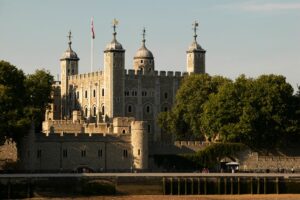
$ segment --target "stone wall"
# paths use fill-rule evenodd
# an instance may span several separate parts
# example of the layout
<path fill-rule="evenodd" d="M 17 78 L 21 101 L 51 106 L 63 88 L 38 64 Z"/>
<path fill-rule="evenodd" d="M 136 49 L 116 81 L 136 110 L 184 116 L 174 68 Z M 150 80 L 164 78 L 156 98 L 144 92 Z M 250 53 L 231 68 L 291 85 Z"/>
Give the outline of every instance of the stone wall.
<path fill-rule="evenodd" d="M 10 140 L 6 140 L 4 144 L 5 145 L 0 146 L 0 171 L 4 167 L 6 163 L 16 162 L 17 160 L 17 152 L 16 143 L 15 143 Z"/>

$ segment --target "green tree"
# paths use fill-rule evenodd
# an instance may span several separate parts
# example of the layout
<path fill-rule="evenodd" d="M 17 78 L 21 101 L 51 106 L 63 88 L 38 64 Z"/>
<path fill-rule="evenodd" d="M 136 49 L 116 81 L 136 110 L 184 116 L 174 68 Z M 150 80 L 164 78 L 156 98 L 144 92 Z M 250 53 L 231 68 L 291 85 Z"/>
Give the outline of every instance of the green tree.
<path fill-rule="evenodd" d="M 160 114 L 158 118 L 158 122 L 163 130 L 170 133 L 175 133 L 177 137 L 181 139 L 194 137 L 195 138 L 203 137 L 204 133 L 202 128 L 200 119 L 203 111 L 203 104 L 207 101 L 210 94 L 217 92 L 219 87 L 230 80 L 220 76 L 216 76 L 212 77 L 207 74 L 197 74 L 184 77 L 178 90 L 176 96 L 176 100 L 175 104 L 169 112 L 164 112 Z"/>
<path fill-rule="evenodd" d="M 23 130 L 27 123 L 23 118 L 24 114 L 23 110 L 24 102 L 24 98 L 26 95 L 26 90 L 24 86 L 25 75 L 22 71 L 18 69 L 14 66 L 9 63 L 4 61 L 0 61 L 0 111 L 1 115 L 0 116 L 0 143 L 4 142 L 6 138 L 12 138 L 16 140 L 18 138 L 18 134 Z"/>
<path fill-rule="evenodd" d="M 52 89 L 53 77 L 50 73 L 49 71 L 43 70 L 36 70 L 34 74 L 31 74 L 27 75 L 25 82 L 26 92 L 28 103 L 26 107 L 25 107 L 27 115 L 30 118 L 34 121 L 37 129 L 40 130 L 41 126 L 40 126 L 42 121 L 44 120 L 44 114 L 45 112 L 47 107 L 51 101 L 51 93 Z"/>
<path fill-rule="evenodd" d="M 12 138 L 18 144 L 20 140 L 28 131 L 32 122 L 40 125 L 44 115 L 44 112 L 51 99 L 51 93 L 53 78 L 49 72 L 44 70 L 38 70 L 33 74 L 25 76 L 22 70 L 17 69 L 16 67 L 5 61 L 0 61 L 0 136 L 0 143 L 2 143 L 8 138 Z"/>
<path fill-rule="evenodd" d="M 205 103 L 204 110 L 201 120 L 204 126 L 206 133 L 212 137 L 218 135 L 222 141 L 240 141 L 254 147 L 274 147 L 283 138 L 285 134 L 292 133 L 297 130 L 297 119 L 293 107 L 294 103 L 293 88 L 288 84 L 283 76 L 271 75 L 263 75 L 256 79 L 248 79 L 243 76 L 239 77 L 234 83 L 224 84 L 220 89 L 218 93 L 210 96 L 209 100 Z"/>

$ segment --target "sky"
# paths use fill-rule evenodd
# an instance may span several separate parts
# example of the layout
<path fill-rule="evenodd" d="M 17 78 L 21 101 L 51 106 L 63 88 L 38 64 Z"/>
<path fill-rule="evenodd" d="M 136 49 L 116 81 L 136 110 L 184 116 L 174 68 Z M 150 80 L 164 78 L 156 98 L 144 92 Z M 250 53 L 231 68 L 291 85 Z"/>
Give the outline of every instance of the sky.
<path fill-rule="evenodd" d="M 112 39 L 112 21 L 115 17 L 119 22 L 117 29 L 117 39 L 126 50 L 125 57 L 126 69 L 133 69 L 133 58 L 136 52 L 141 45 L 142 35 L 142 29 L 146 27 L 146 46 L 155 56 L 155 70 L 176 71 L 186 71 L 186 51 L 193 40 L 193 34 L 192 25 L 195 20 L 199 22 L 197 42 L 206 50 L 206 72 L 212 75 L 220 75 L 234 79 L 243 74 L 249 77 L 257 77 L 263 74 L 283 74 L 294 88 L 300 83 L 300 0 L 178 0 L 84 0 L 28 0 L 24 1 L 10 0 L 0 0 L 0 60 L 5 60 L 21 69 L 26 73 L 32 73 L 37 69 L 43 68 L 49 70 L 56 78 L 60 71 L 59 60 L 63 52 L 67 49 L 68 43 L 67 35 L 69 30 L 73 31 L 72 47 L 79 57 L 79 73 L 85 73 L 90 72 L 91 54 L 91 17 L 94 18 L 95 39 L 94 44 L 94 71 L 103 69 L 103 51 L 105 47 Z"/>

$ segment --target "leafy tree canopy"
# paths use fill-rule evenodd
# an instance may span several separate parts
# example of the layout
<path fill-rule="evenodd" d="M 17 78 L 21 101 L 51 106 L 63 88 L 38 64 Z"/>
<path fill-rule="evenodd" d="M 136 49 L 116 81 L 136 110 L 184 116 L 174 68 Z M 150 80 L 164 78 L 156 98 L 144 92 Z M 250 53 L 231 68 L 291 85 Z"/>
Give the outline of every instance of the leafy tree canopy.
<path fill-rule="evenodd" d="M 4 142 L 6 138 L 11 138 L 15 141 L 18 142 L 28 130 L 31 122 L 35 122 L 38 126 L 40 124 L 43 118 L 43 114 L 46 107 L 50 101 L 53 78 L 49 72 L 44 70 L 38 70 L 33 74 L 25 76 L 22 70 L 19 69 L 5 61 L 0 61 L 0 136 L 0 143 Z"/>
<path fill-rule="evenodd" d="M 300 97 L 299 92 L 294 96 L 292 86 L 286 82 L 285 77 L 278 75 L 262 75 L 256 79 L 246 78 L 243 74 L 234 81 L 219 76 L 213 77 L 206 75 L 192 75 L 184 78 L 176 97 L 176 103 L 169 112 L 161 113 L 158 120 L 162 129 L 170 133 L 174 133 L 179 138 L 198 138 L 201 136 L 213 140 L 217 140 L 227 142 L 241 142 L 252 147 L 262 147 L 271 148 L 281 143 L 291 136 L 299 133 L 300 113 Z"/>

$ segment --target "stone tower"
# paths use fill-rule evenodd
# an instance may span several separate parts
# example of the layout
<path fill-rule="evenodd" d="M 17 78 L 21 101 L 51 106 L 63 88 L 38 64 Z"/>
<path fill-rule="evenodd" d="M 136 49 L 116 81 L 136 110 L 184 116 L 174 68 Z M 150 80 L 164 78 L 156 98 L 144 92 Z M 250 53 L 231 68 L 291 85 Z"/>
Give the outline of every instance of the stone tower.
<path fill-rule="evenodd" d="M 134 168 L 139 170 L 143 170 L 148 169 L 148 136 L 147 129 L 148 123 L 145 121 L 134 121 L 132 122 L 131 123 L 131 140 L 132 146 L 133 162 Z"/>
<path fill-rule="evenodd" d="M 71 113 L 71 107 L 70 109 L 68 105 L 69 95 L 70 90 L 69 92 L 68 80 L 68 76 L 78 74 L 78 65 L 79 59 L 76 53 L 72 50 L 71 45 L 72 43 L 71 38 L 72 36 L 70 31 L 68 36 L 69 40 L 69 45 L 68 49 L 64 52 L 60 60 L 61 72 L 61 101 L 62 99 L 61 106 L 61 119 L 68 118 L 70 117 Z"/>
<path fill-rule="evenodd" d="M 193 43 L 189 46 L 189 48 L 187 52 L 187 71 L 189 74 L 192 73 L 197 73 L 195 74 L 201 73 L 205 73 L 205 55 L 206 51 L 197 43 L 197 35 L 196 30 L 197 32 L 198 23 L 196 22 L 193 24 L 194 28 L 194 39 Z"/>
<path fill-rule="evenodd" d="M 120 117 L 124 116 L 124 92 L 125 60 L 125 51 L 120 43 L 117 41 L 116 36 L 117 35 L 116 30 L 116 26 L 119 22 L 115 19 L 113 22 L 113 39 L 106 47 L 104 54 L 104 90 L 102 91 L 104 98 L 104 105 L 102 105 L 102 111 L 105 112 L 101 114 L 110 118 L 110 119 L 114 117 Z"/>
<path fill-rule="evenodd" d="M 146 48 L 145 41 L 145 27 L 143 30 L 143 35 L 142 46 L 136 53 L 134 57 L 134 64 L 133 62 L 135 72 L 140 71 L 138 70 L 142 71 L 142 74 L 150 74 L 154 73 L 154 58 L 152 52 Z"/>

